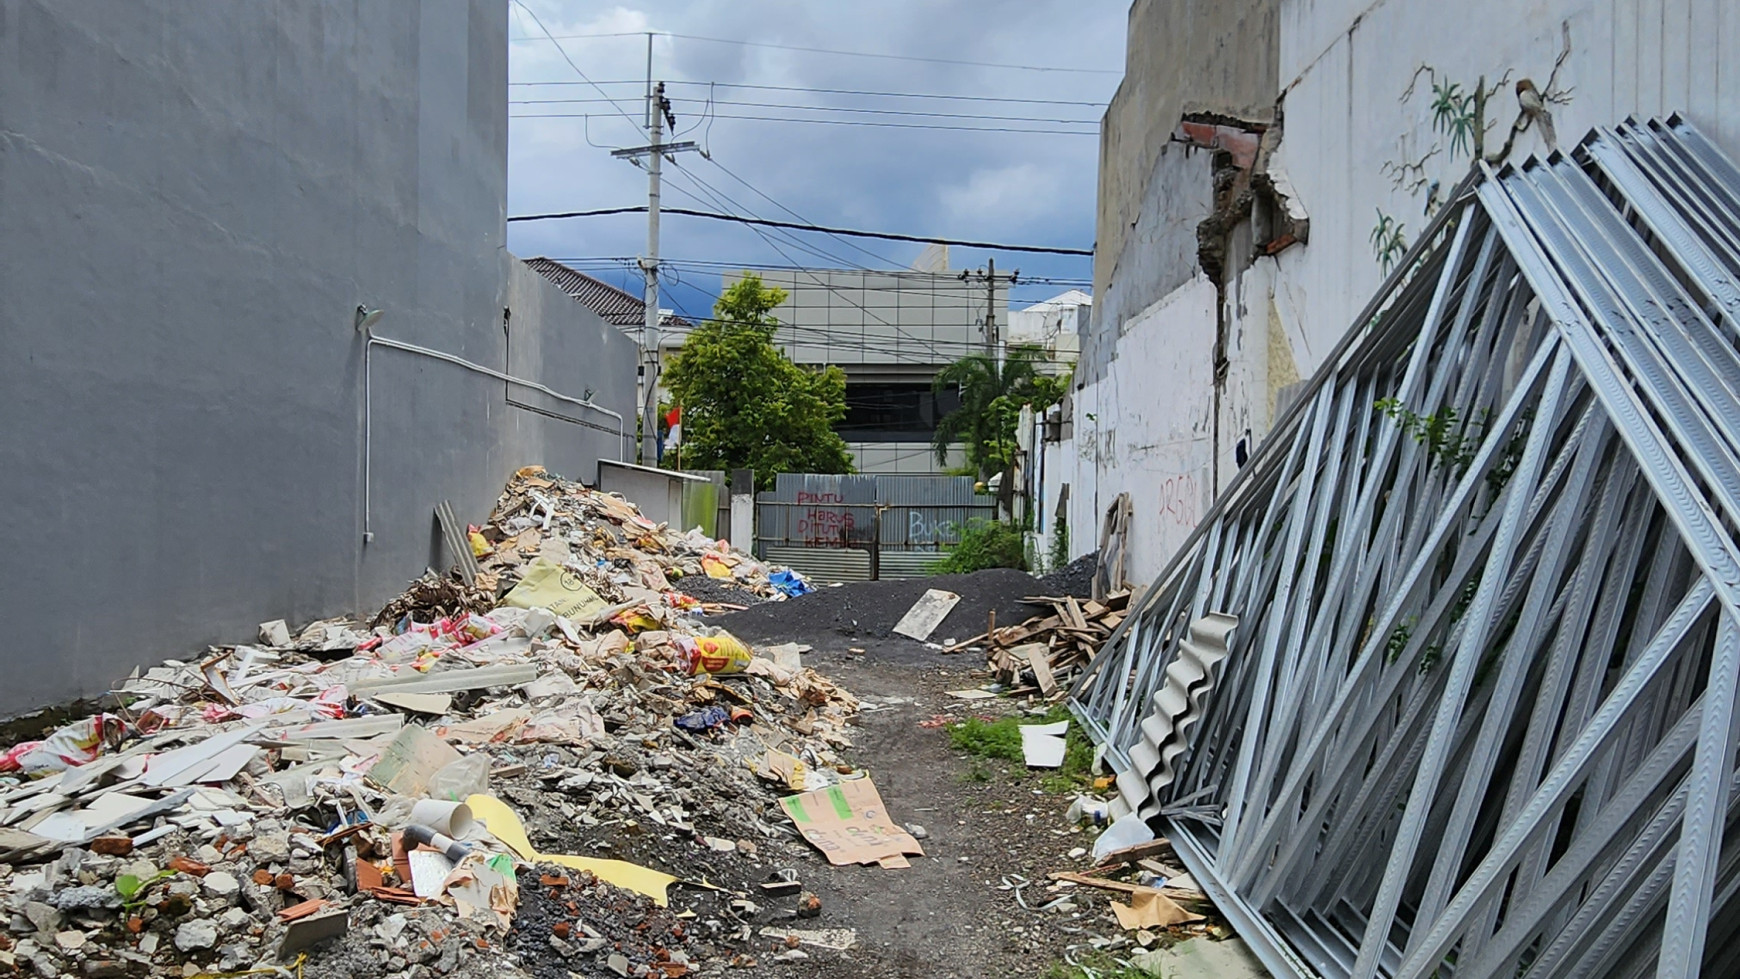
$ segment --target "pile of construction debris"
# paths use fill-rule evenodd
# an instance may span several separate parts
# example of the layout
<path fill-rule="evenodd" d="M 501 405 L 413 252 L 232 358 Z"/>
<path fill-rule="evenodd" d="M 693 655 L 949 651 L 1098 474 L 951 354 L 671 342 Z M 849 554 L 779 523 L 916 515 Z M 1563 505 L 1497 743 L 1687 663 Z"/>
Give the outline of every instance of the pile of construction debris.
<path fill-rule="evenodd" d="M 330 619 L 292 633 L 282 621 L 263 623 L 257 643 L 215 648 L 204 658 L 134 672 L 108 710 L 0 754 L 0 900 L 11 913 L 0 962 L 45 976 L 221 973 L 313 963 L 345 975 L 518 974 L 532 950 L 557 954 L 566 973 L 672 977 L 744 964 L 785 946 L 756 937 L 753 902 L 714 885 L 769 880 L 781 848 L 802 846 L 777 797 L 792 789 L 818 790 L 854 773 L 837 756 L 858 701 L 801 663 L 791 647 L 753 651 L 705 622 L 711 606 L 679 590 L 684 576 L 699 576 L 769 598 L 804 590 L 802 579 L 703 537 L 650 522 L 628 501 L 529 469 L 515 475 L 486 524 L 464 530 L 465 557 L 452 573 L 426 575 L 367 624 Z M 667 909 L 673 884 L 697 884 L 682 915 Z M 600 853 L 611 828 L 643 843 Z M 754 896 L 794 889 L 788 874 Z"/>
<path fill-rule="evenodd" d="M 1020 624 L 998 628 L 992 620 L 989 630 L 951 648 L 984 650 L 995 682 L 1005 693 L 1016 696 L 1035 694 L 1046 700 L 1062 699 L 1082 667 L 1088 664 L 1125 618 L 1131 594 L 1126 590 L 1107 596 L 1103 601 L 1079 600 L 1073 596 L 1024 598 L 1026 604 L 1049 607 L 1050 613 L 1030 617 Z"/>

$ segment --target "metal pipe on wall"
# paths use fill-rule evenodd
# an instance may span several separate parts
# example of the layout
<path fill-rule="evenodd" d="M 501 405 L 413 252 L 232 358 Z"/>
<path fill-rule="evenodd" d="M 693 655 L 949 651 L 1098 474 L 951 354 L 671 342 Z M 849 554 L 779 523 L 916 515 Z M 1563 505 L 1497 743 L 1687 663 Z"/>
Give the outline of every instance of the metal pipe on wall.
<path fill-rule="evenodd" d="M 365 344 L 364 467 L 364 518 L 363 539 L 365 544 L 372 541 L 372 348 L 378 345 L 436 359 L 500 380 L 530 388 L 557 400 L 604 414 L 616 420 L 620 462 L 626 458 L 626 429 L 624 416 L 589 400 L 578 398 L 558 392 L 541 383 L 511 375 L 438 350 L 387 338 L 377 337 L 369 333 Z M 572 419 L 575 424 L 591 424 Z"/>

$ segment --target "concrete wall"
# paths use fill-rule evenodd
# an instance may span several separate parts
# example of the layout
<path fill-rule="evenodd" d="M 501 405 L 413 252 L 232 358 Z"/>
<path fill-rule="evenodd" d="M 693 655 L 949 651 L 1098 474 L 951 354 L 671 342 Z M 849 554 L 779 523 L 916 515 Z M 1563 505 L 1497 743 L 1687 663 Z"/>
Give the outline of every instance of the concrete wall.
<path fill-rule="evenodd" d="M 1174 502 L 1194 499 L 1197 518 L 1236 472 L 1240 440 L 1253 452 L 1274 422 L 1283 390 L 1316 370 L 1385 274 L 1370 240 L 1379 212 L 1400 221 L 1408 243 L 1429 220 L 1428 212 L 1469 170 L 1472 155 L 1433 127 L 1433 84 L 1488 85 L 1486 153 L 1497 154 L 1519 115 L 1514 83 L 1525 76 L 1551 95 L 1560 147 L 1568 149 L 1592 126 L 1681 110 L 1730 153 L 1740 154 L 1740 72 L 1725 69 L 1722 55 L 1740 49 L 1740 19 L 1718 3 L 1619 0 L 1479 0 L 1453 6 L 1426 0 L 1277 0 L 1267 12 L 1139 0 L 1131 10 L 1130 71 L 1108 115 L 1103 144 L 1094 320 L 1077 375 L 1075 439 L 1056 469 L 1072 471 L 1072 553 L 1091 551 L 1095 541 L 1082 532 L 1121 490 L 1133 492 L 1131 572 L 1139 583 L 1161 570 L 1186 531 Z M 1212 153 L 1183 142 L 1166 142 L 1185 114 L 1203 109 L 1273 126 L 1247 172 L 1282 184 L 1310 222 L 1305 243 L 1262 248 L 1262 200 L 1243 222 L 1222 230 L 1227 258 L 1218 298 L 1197 259 L 1197 229 L 1222 205 Z M 1504 159 L 1515 162 L 1546 149 L 1533 127 L 1516 138 Z M 1254 97 L 1252 57 L 1274 59 L 1267 98 Z M 1222 380 L 1216 393 L 1213 338 L 1224 336 Z M 1223 41 L 1180 53 L 1180 38 L 1222 37 Z M 1167 489 L 1191 473 L 1198 482 L 1195 497 Z M 1156 136 L 1133 140 L 1126 125 Z"/>
<path fill-rule="evenodd" d="M 1122 275 L 1128 236 L 1157 172 L 1157 164 L 1184 112 L 1202 113 L 1254 121 L 1272 120 L 1278 80 L 1277 0 L 1134 0 L 1129 12 L 1125 76 L 1102 121 L 1094 287 L 1095 302 L 1103 302 L 1113 279 Z M 1103 360 L 1090 363 L 1090 373 L 1103 370 Z M 1132 269 L 1130 275 L 1146 278 L 1146 273 Z M 1137 303 L 1131 313 L 1147 304 Z"/>
<path fill-rule="evenodd" d="M 433 559 L 432 506 L 449 498 L 463 519 L 481 519 L 514 467 L 548 460 L 575 476 L 616 437 L 509 405 L 505 384 L 417 354 L 374 347 L 369 355 L 371 452 L 364 453 L 365 349 L 353 321 L 359 303 L 387 310 L 375 332 L 498 368 L 507 364 L 503 308 L 529 295 L 508 285 L 511 259 L 502 248 L 506 171 L 506 0 L 443 0 L 390 4 L 305 0 L 281 3 L 0 0 L 0 455 L 0 494 L 14 539 L 0 554 L 9 683 L 0 689 L 0 713 L 102 691 L 133 666 L 252 636 L 254 623 L 374 609 Z M 595 387 L 599 401 L 628 410 L 633 354 L 571 330 L 586 317 L 562 306 L 560 320 L 514 316 L 515 358 L 559 392 Z"/>

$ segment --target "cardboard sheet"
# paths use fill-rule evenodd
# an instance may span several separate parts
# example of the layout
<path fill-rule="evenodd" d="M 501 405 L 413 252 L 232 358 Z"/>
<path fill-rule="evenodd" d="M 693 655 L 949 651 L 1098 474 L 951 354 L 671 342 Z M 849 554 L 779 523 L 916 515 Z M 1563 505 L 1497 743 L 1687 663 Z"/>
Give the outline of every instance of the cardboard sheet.
<path fill-rule="evenodd" d="M 503 599 L 504 604 L 521 608 L 544 608 L 558 615 L 577 620 L 588 619 L 609 606 L 577 575 L 560 566 L 540 558 L 529 567 L 519 583 Z"/>
<path fill-rule="evenodd" d="M 1156 890 L 1149 888 L 1139 888 L 1132 892 L 1131 905 L 1126 905 L 1115 901 L 1110 903 L 1121 927 L 1129 930 L 1162 927 L 1199 920 L 1203 917 L 1189 912 Z"/>
<path fill-rule="evenodd" d="M 821 850 L 833 865 L 880 863 L 888 859 L 888 866 L 899 866 L 903 855 L 923 855 L 924 851 L 918 841 L 891 820 L 873 782 L 867 777 L 843 782 L 827 788 L 781 799 L 782 807 L 804 837 Z"/>
<path fill-rule="evenodd" d="M 910 608 L 892 630 L 896 634 L 924 642 L 960 600 L 959 594 L 931 588 Z"/>

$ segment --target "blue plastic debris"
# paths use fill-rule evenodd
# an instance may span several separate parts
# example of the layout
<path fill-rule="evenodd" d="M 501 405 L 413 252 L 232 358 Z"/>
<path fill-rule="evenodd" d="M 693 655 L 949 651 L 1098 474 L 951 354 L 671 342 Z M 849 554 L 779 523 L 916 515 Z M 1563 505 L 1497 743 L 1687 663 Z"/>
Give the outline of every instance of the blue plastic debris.
<path fill-rule="evenodd" d="M 693 732 L 703 732 L 724 724 L 729 718 L 729 713 L 725 708 L 718 706 L 711 706 L 677 718 L 673 722 L 676 727 Z"/>
<path fill-rule="evenodd" d="M 796 572 L 789 570 L 784 570 L 772 573 L 769 577 L 770 584 L 788 597 L 796 597 L 807 594 L 814 589 Z"/>

